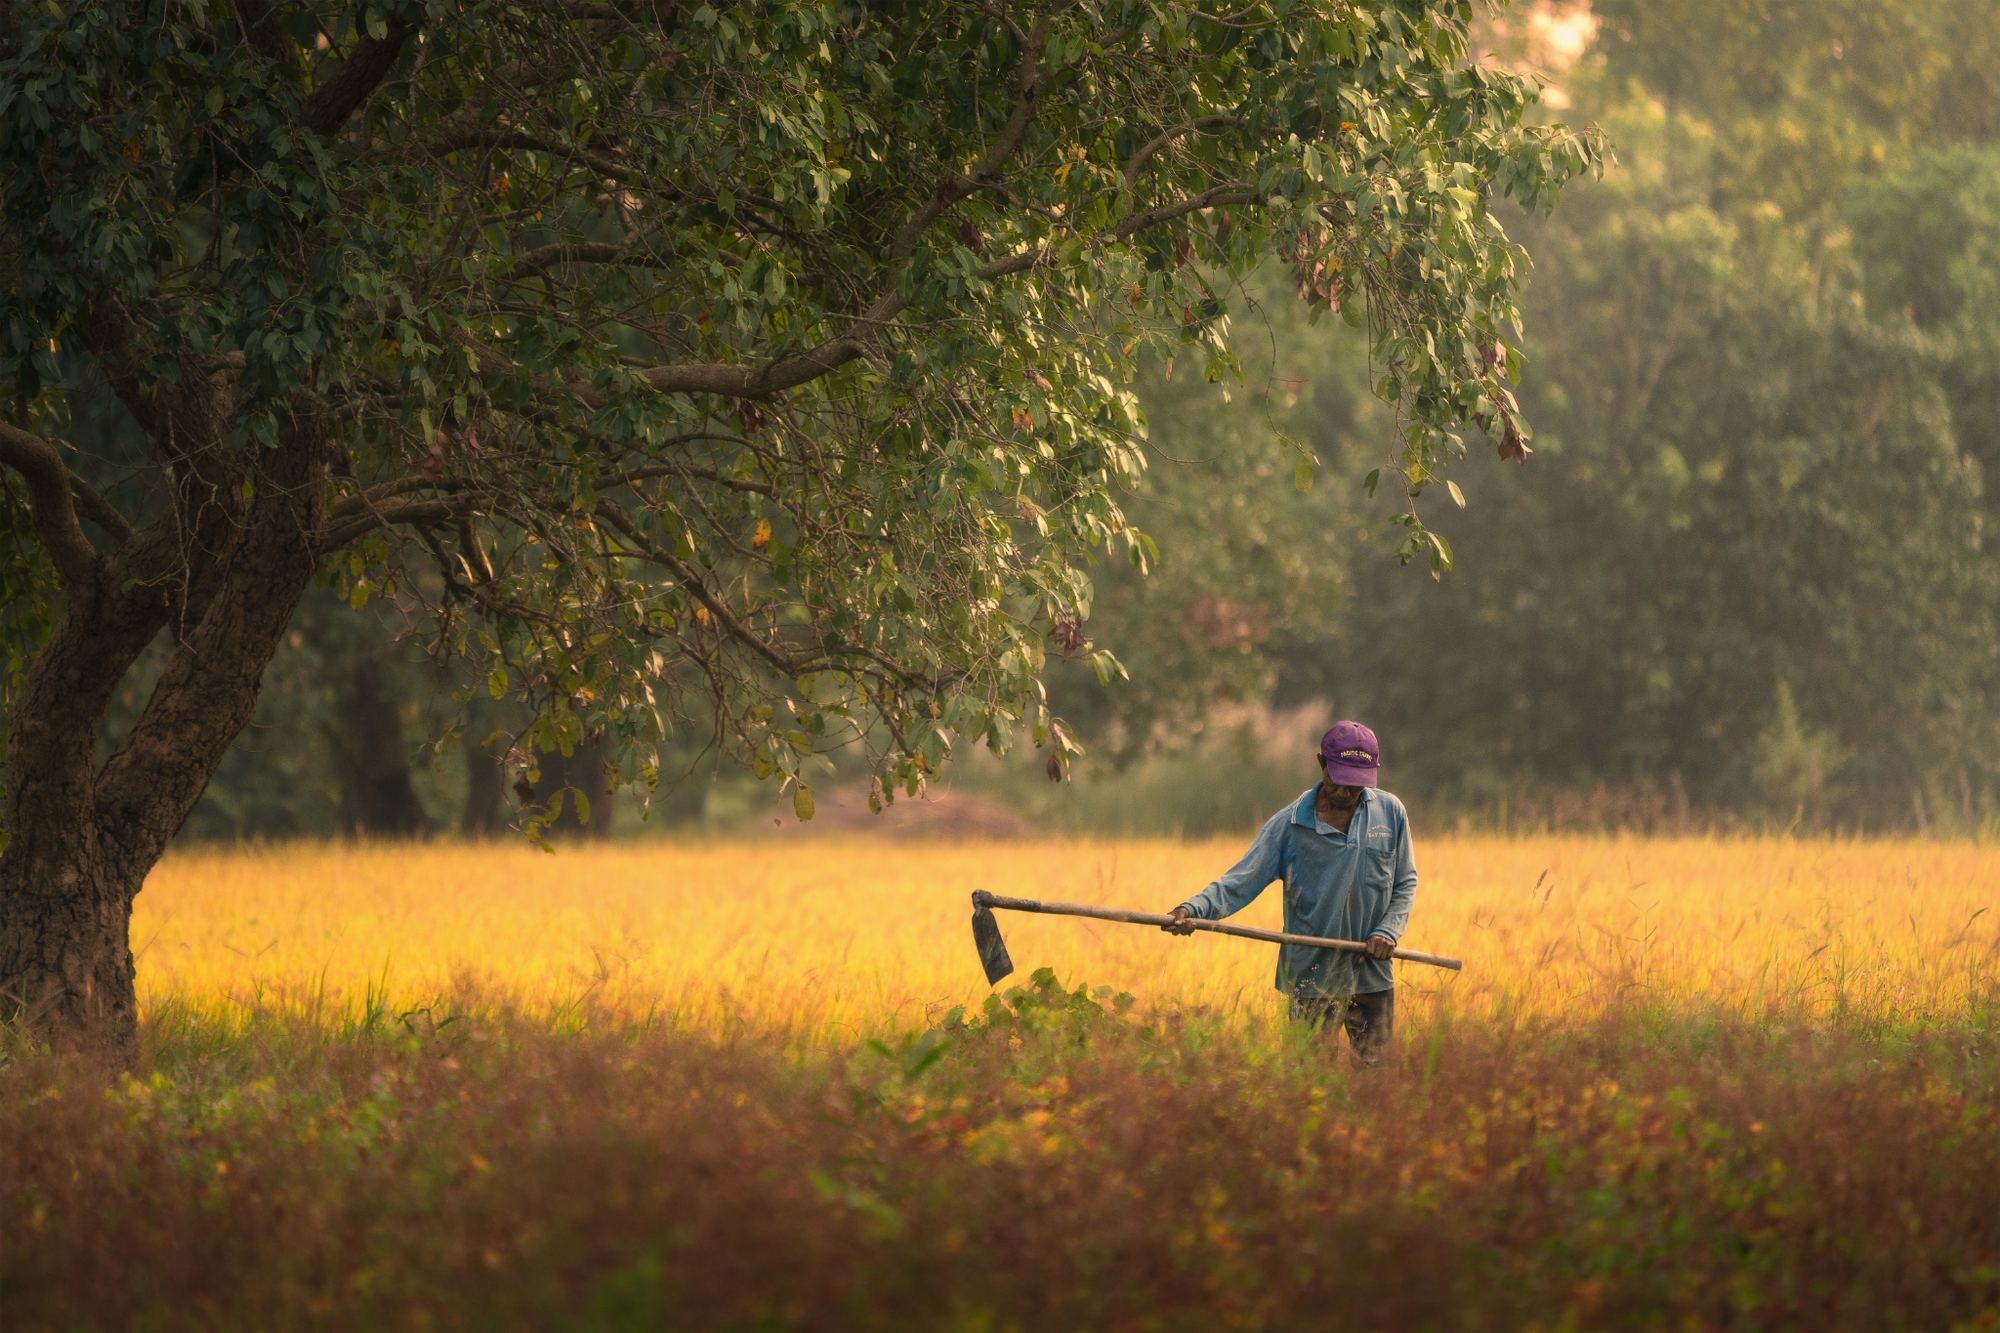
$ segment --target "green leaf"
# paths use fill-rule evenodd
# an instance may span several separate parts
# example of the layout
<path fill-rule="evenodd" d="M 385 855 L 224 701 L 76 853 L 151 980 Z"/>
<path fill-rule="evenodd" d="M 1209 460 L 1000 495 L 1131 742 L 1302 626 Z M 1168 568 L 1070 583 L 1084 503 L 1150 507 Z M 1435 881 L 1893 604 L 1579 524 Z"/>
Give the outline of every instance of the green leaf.
<path fill-rule="evenodd" d="M 793 807 L 797 819 L 803 822 L 812 820 L 814 812 L 814 803 L 811 787 L 801 782 L 794 788 Z"/>
<path fill-rule="evenodd" d="M 1298 493 L 1305 494 L 1311 490 L 1314 479 L 1314 470 L 1312 458 L 1302 455 L 1297 461 L 1294 471 L 1294 486 Z"/>
<path fill-rule="evenodd" d="M 1376 492 L 1381 476 L 1381 468 L 1375 468 L 1368 473 L 1363 484 L 1368 495 L 1373 498 Z"/>
<path fill-rule="evenodd" d="M 508 689 L 508 674 L 504 666 L 496 666 L 489 675 L 487 679 L 487 687 L 492 698 L 499 699 L 505 697 Z"/>

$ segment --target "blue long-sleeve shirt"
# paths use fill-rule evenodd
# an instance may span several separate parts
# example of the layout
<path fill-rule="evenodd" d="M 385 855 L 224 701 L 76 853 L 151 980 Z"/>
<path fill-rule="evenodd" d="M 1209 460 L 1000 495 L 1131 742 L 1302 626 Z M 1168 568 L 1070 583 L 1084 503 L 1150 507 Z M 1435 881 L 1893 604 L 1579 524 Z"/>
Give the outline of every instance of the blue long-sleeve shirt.
<path fill-rule="evenodd" d="M 1219 921 L 1253 902 L 1273 880 L 1284 880 L 1284 932 L 1361 942 L 1378 933 L 1398 942 L 1407 926 L 1417 882 L 1406 810 L 1396 795 L 1367 787 L 1345 834 L 1315 817 L 1318 784 L 1269 820 L 1239 863 L 1184 904 L 1195 917 Z M 1314 997 L 1386 991 L 1393 988 L 1392 962 L 1342 951 L 1281 944 L 1276 979 L 1278 990 Z"/>

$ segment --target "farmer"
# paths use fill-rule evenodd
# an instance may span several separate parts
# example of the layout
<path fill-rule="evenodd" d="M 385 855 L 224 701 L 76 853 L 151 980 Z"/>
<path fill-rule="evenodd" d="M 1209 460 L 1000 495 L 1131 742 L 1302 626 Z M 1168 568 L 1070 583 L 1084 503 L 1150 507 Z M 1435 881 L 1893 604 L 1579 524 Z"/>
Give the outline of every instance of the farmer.
<path fill-rule="evenodd" d="M 1355 721 L 1340 721 L 1324 734 L 1319 749 L 1323 780 L 1268 821 L 1241 862 L 1176 909 L 1166 931 L 1185 936 L 1195 932 L 1191 919 L 1220 920 L 1250 904 L 1276 878 L 1284 881 L 1284 932 L 1366 942 L 1366 954 L 1281 944 L 1275 984 L 1291 997 L 1292 1019 L 1317 1026 L 1344 1027 L 1356 1057 L 1364 1064 L 1378 1064 L 1393 1031 L 1394 1000 L 1391 952 L 1407 926 L 1417 881 L 1405 808 L 1397 797 L 1376 787 L 1380 749 L 1373 731 Z"/>

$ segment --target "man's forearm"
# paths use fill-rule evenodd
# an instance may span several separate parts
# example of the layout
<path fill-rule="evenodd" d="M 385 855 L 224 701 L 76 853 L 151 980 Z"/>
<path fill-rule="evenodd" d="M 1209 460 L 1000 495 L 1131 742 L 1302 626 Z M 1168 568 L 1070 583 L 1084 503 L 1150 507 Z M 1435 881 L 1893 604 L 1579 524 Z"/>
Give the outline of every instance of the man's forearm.
<path fill-rule="evenodd" d="M 1220 909 L 1219 885 L 1212 883 L 1207 888 L 1183 902 L 1180 906 L 1186 907 L 1192 917 L 1205 920 L 1219 920 L 1224 914 Z"/>

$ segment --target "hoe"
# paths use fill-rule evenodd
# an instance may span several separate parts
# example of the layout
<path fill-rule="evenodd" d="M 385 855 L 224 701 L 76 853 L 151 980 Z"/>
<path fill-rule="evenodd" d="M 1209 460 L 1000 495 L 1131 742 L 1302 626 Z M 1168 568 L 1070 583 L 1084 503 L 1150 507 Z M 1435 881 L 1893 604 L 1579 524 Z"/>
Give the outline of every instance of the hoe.
<path fill-rule="evenodd" d="M 1172 921 L 1171 915 L 1001 896 L 977 890 L 970 895 L 975 910 L 972 919 L 974 938 L 990 986 L 995 985 L 1014 971 L 993 909 L 1077 916 L 1131 924 L 1167 927 Z M 1268 942 L 1364 953 L 1367 945 L 1356 942 L 1283 933 L 1198 919 L 1187 923 L 1197 930 Z M 1461 960 L 1397 947 L 1389 956 L 1456 971 L 1462 968 Z"/>

